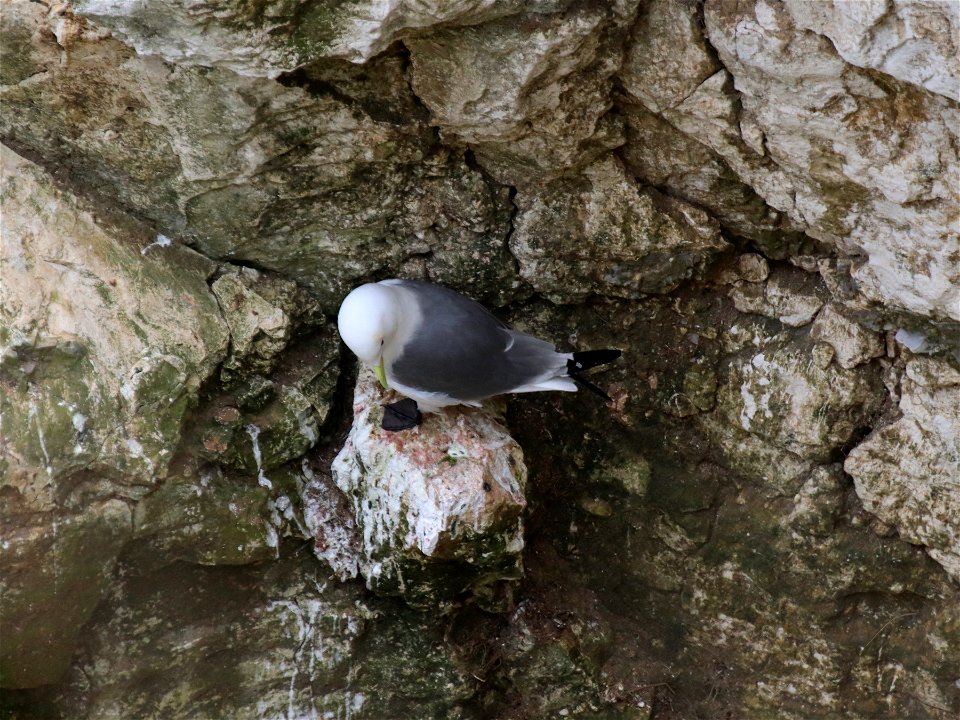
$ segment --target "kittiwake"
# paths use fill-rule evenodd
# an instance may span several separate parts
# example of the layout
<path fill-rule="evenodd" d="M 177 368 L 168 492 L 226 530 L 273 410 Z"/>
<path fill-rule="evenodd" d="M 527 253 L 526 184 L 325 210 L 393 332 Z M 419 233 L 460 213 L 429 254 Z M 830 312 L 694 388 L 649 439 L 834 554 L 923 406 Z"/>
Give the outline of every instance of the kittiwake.
<path fill-rule="evenodd" d="M 613 361 L 621 354 L 619 350 L 600 350 L 566 353 L 557 352 L 552 344 L 508 327 L 479 303 L 451 289 L 423 281 L 392 279 L 357 287 L 345 297 L 338 314 L 338 328 L 342 339 L 360 361 L 374 370 L 380 383 L 415 401 L 411 413 L 418 417 L 417 406 L 426 413 L 451 405 L 479 406 L 484 399 L 501 394 L 554 390 L 575 392 L 579 383 L 606 397 L 604 393 L 579 375 L 584 370 Z M 411 416 L 405 427 L 416 425 L 420 418 Z"/>

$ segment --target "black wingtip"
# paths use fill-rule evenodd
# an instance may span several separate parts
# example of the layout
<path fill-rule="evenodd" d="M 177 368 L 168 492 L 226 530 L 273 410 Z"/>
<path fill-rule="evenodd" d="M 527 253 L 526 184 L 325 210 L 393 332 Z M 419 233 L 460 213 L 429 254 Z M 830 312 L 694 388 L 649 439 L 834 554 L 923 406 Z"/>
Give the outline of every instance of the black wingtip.
<path fill-rule="evenodd" d="M 621 356 L 622 352 L 618 349 L 601 349 L 585 351 L 574 352 L 572 358 L 567 363 L 567 371 L 569 376 L 580 386 L 584 387 L 608 402 L 613 402 L 610 397 L 596 385 L 585 379 L 581 374 L 586 370 L 612 362 Z"/>
<path fill-rule="evenodd" d="M 577 385 L 585 388 L 602 398 L 609 403 L 613 403 L 612 398 L 596 385 L 575 373 L 569 373 L 569 376 L 574 380 Z"/>
<path fill-rule="evenodd" d="M 568 361 L 567 369 L 570 375 L 602 365 L 612 362 L 622 355 L 622 351 L 618 349 L 602 349 L 598 350 L 593 350 L 574 352 L 572 359 Z"/>

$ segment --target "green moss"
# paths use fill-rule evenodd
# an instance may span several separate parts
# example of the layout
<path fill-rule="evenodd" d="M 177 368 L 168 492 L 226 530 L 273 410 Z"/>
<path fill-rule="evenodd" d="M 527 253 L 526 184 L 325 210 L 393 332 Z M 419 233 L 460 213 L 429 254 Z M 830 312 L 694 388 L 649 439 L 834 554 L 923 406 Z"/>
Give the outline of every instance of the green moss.
<path fill-rule="evenodd" d="M 115 304 L 109 288 L 106 283 L 99 281 L 95 284 L 95 288 L 98 294 L 107 306 L 111 307 Z"/>
<path fill-rule="evenodd" d="M 147 347 L 151 346 L 150 337 L 142 325 L 150 325 L 149 321 L 138 310 L 134 314 L 134 319 L 130 319 L 125 313 L 120 313 L 129 323 L 129 328 L 139 340 L 140 339 Z"/>
<path fill-rule="evenodd" d="M 267 523 L 271 520 L 267 505 L 271 493 L 251 480 L 244 481 L 207 468 L 200 477 L 174 477 L 165 482 L 138 505 L 134 520 L 136 536 L 149 540 L 157 552 L 168 560 L 179 559 L 213 565 L 231 565 L 276 558 L 276 549 L 267 545 Z"/>
<path fill-rule="evenodd" d="M 95 383 L 96 372 L 86 356 L 83 346 L 64 346 L 43 348 L 20 348 L 16 355 L 9 355 L 0 369 L 4 390 L 0 392 L 0 410 L 4 418 L 3 428 L 6 439 L 17 451 L 22 461 L 54 476 L 72 467 L 81 466 L 99 452 L 98 438 L 89 435 L 89 430 L 98 426 L 100 418 L 112 411 L 112 401 L 94 396 L 90 389 Z M 88 432 L 82 436 L 74 422 L 74 416 L 83 417 Z M 74 452 L 79 442 L 82 451 Z M 22 368 L 31 368 L 31 372 L 24 373 Z"/>
<path fill-rule="evenodd" d="M 238 386 L 235 391 L 235 396 L 240 407 L 247 411 L 254 412 L 264 409 L 276 396 L 276 387 L 271 381 L 258 374 L 249 377 Z"/>

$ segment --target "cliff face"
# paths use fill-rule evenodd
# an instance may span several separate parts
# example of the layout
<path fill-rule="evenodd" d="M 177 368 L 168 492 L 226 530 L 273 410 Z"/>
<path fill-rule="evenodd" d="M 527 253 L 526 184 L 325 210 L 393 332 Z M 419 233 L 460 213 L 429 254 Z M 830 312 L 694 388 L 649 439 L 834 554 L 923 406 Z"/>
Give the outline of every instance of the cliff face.
<path fill-rule="evenodd" d="M 214 2 L 86 0 L 70 6 L 8 0 L 0 13 L 2 188 L 0 523 L 0 677 L 4 709 L 15 717 L 623 718 L 772 717 L 953 718 L 960 709 L 960 265 L 958 167 L 960 7 L 950 2 L 871 2 L 624 0 L 616 2 Z M 428 278 L 475 296 L 516 325 L 567 348 L 622 347 L 625 359 L 596 378 L 615 400 L 607 406 L 584 394 L 520 396 L 484 412 L 446 413 L 410 441 L 378 435 L 373 381 L 357 374 L 330 321 L 354 284 L 395 275 Z"/>

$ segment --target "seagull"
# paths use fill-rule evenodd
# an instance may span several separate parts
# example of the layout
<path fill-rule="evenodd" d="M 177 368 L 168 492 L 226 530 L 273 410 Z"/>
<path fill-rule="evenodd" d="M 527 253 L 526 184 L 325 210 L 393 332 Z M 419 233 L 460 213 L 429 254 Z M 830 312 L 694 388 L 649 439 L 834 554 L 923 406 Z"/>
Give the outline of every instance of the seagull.
<path fill-rule="evenodd" d="M 383 388 L 393 388 L 410 400 L 389 405 L 382 424 L 385 429 L 405 429 L 420 424 L 423 412 L 430 413 L 451 405 L 479 406 L 483 400 L 500 394 L 545 391 L 576 391 L 579 383 L 609 400 L 604 392 L 580 376 L 582 371 L 614 361 L 622 352 L 612 349 L 561 353 L 550 343 L 509 327 L 479 303 L 447 287 L 423 281 L 393 279 L 357 286 L 342 302 L 338 316 L 339 336 L 364 365 L 372 368 Z"/>

